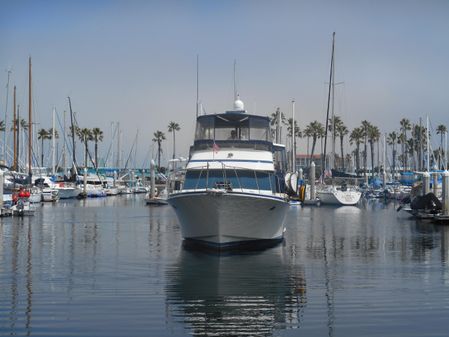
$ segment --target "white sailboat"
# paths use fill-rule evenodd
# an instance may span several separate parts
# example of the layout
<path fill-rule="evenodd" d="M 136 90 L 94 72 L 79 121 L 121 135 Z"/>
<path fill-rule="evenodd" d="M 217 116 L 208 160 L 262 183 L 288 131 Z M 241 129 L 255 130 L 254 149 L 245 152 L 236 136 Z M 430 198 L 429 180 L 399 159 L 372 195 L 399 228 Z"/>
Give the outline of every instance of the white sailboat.
<path fill-rule="evenodd" d="M 285 217 L 289 206 L 286 196 L 280 188 L 284 173 L 277 171 L 275 167 L 286 167 L 274 162 L 274 158 L 285 158 L 285 155 L 277 156 L 276 152 L 285 152 L 285 146 L 273 144 L 270 138 L 269 118 L 264 116 L 251 115 L 246 112 L 242 101 L 236 96 L 233 110 L 218 114 L 198 116 L 194 143 L 186 169 L 186 174 L 181 190 L 172 192 L 168 198 L 168 202 L 175 210 L 181 225 L 182 236 L 185 240 L 217 248 L 247 244 L 279 242 L 283 238 Z"/>
<path fill-rule="evenodd" d="M 344 185 L 340 186 L 335 186 L 332 180 L 331 186 L 323 184 L 317 187 L 317 196 L 320 200 L 322 204 L 339 205 L 341 206 L 356 205 L 359 201 L 361 197 L 361 192 L 354 187 Z M 327 110 L 326 122 L 326 126 L 325 130 L 326 134 L 325 138 L 324 157 L 326 162 L 326 153 L 327 137 L 329 117 L 329 109 L 331 106 L 332 120 L 332 149 L 329 163 L 329 167 L 324 173 L 332 172 L 332 166 L 334 165 L 335 151 L 335 126 L 334 103 L 334 95 L 335 83 L 334 79 L 335 75 L 334 57 L 335 43 L 335 31 L 333 35 L 330 74 Z M 325 175 L 323 172 L 323 182 Z"/>

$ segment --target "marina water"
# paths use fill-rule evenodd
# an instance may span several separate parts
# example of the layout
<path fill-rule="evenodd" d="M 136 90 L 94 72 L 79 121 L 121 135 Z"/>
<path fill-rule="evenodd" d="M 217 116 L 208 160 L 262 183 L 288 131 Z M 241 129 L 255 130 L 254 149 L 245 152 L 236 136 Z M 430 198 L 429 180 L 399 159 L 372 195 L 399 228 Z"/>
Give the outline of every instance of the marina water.
<path fill-rule="evenodd" d="M 200 251 L 183 246 L 177 218 L 170 207 L 150 207 L 145 205 L 142 195 L 130 195 L 103 199 L 73 200 L 41 205 L 33 217 L 0 219 L 0 335 L 31 336 L 340 336 L 444 336 L 448 334 L 449 293 L 449 228 L 409 219 L 404 213 L 396 212 L 397 205 L 365 200 L 357 207 L 291 207 L 288 212 L 284 242 L 267 250 L 220 254 Z"/>

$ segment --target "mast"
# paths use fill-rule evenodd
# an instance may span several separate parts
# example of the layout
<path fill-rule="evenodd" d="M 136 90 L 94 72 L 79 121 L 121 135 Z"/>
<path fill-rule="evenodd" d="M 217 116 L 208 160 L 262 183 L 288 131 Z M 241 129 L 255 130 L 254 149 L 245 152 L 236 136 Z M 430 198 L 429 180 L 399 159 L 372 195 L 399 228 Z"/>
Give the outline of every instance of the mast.
<path fill-rule="evenodd" d="M 72 174 L 72 179 L 74 176 L 76 181 L 76 160 L 75 141 L 75 129 L 74 122 L 73 113 L 71 105 L 71 101 L 70 97 L 68 97 L 68 101 L 69 105 L 71 122 L 71 127 L 72 147 L 72 163 L 73 167 Z"/>
<path fill-rule="evenodd" d="M 326 165 L 326 160 L 327 140 L 327 136 L 329 124 L 329 115 L 331 96 L 332 85 L 333 77 L 334 57 L 335 32 L 333 32 L 332 47 L 331 57 L 330 72 L 329 78 L 328 97 L 327 109 L 326 118 L 325 133 L 323 161 L 323 167 L 327 166 Z"/>
<path fill-rule="evenodd" d="M 238 96 L 236 85 L 236 60 L 234 60 L 234 66 L 233 70 L 234 69 L 233 73 L 234 73 L 233 79 L 234 85 L 234 101 L 236 101 Z"/>
<path fill-rule="evenodd" d="M 17 165 L 16 167 L 17 161 L 17 141 L 16 137 L 17 126 L 16 107 L 16 86 L 14 86 L 13 97 L 13 105 L 14 103 L 13 112 L 13 166 L 13 170 L 16 171 L 17 171 Z"/>
<path fill-rule="evenodd" d="M 63 113 L 63 140 L 62 156 L 62 160 L 63 174 L 65 177 L 66 169 L 66 145 L 65 141 L 66 131 L 66 110 L 64 110 Z"/>
<path fill-rule="evenodd" d="M 196 82 L 196 118 L 198 118 L 199 112 L 199 56 L 197 53 L 197 57 Z"/>
<path fill-rule="evenodd" d="M 8 68 L 7 76 L 6 95 L 5 104 L 5 108 L 4 123 L 5 129 L 3 135 L 3 159 L 6 166 L 6 152 L 7 145 L 6 147 L 7 137 L 7 113 L 8 109 L 9 93 L 9 87 L 11 70 L 9 69 Z"/>
<path fill-rule="evenodd" d="M 57 108 L 53 107 L 52 118 L 52 161 L 52 175 L 55 175 L 55 171 L 56 161 L 55 163 L 56 157 L 56 139 L 55 120 L 56 109 Z"/>
<path fill-rule="evenodd" d="M 335 115 L 334 111 L 335 103 L 335 51 L 334 47 L 335 43 L 335 33 L 334 31 L 333 38 L 333 50 L 332 63 L 333 61 L 332 70 L 332 86 L 331 84 L 332 92 L 332 103 L 331 107 L 332 129 L 332 152 L 331 152 L 329 168 L 331 169 L 335 167 Z"/>
<path fill-rule="evenodd" d="M 29 118 L 28 133 L 28 173 L 30 181 L 30 185 L 31 184 L 32 172 L 32 155 L 31 151 L 32 147 L 32 103 L 32 80 L 31 69 L 32 65 L 31 62 L 31 57 L 29 57 L 29 98 L 28 96 L 29 102 L 28 112 Z"/>
<path fill-rule="evenodd" d="M 17 148 L 16 159 L 16 163 L 15 165 L 16 171 L 19 171 L 19 155 L 20 149 L 19 151 L 20 139 L 20 103 L 17 107 L 17 120 L 16 124 L 17 138 Z"/>
<path fill-rule="evenodd" d="M 295 161 L 296 157 L 296 149 L 295 124 L 295 100 L 292 100 L 292 172 L 295 172 L 296 170 L 296 165 Z"/>
<path fill-rule="evenodd" d="M 426 119 L 426 134 L 427 142 L 426 146 L 427 154 L 427 167 L 426 165 L 427 172 L 430 172 L 430 139 L 429 122 L 429 118 L 427 114 Z"/>

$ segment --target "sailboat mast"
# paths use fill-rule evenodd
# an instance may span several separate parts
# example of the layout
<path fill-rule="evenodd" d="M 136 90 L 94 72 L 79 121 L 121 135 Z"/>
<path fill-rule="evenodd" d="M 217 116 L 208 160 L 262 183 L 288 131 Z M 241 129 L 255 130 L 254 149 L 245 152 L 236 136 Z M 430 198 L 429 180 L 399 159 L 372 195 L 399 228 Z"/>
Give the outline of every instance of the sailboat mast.
<path fill-rule="evenodd" d="M 8 69 L 7 75 L 8 74 L 7 78 L 6 93 L 5 106 L 5 110 L 4 121 L 5 129 L 3 133 L 3 159 L 6 166 L 6 154 L 7 144 L 6 146 L 7 140 L 7 116 L 9 97 L 9 87 L 11 70 Z"/>
<path fill-rule="evenodd" d="M 330 166 L 329 164 L 330 169 L 334 168 L 335 166 L 335 136 L 336 138 L 335 129 L 335 115 L 334 111 L 335 105 L 335 48 L 334 50 L 335 42 L 335 32 L 333 35 L 333 52 L 332 63 L 333 61 L 332 70 L 332 102 L 331 106 L 332 134 L 332 150 L 330 160 Z"/>
<path fill-rule="evenodd" d="M 16 171 L 17 171 L 17 165 L 16 167 L 17 159 L 17 141 L 16 137 L 17 127 L 16 106 L 16 86 L 14 86 L 13 95 L 13 105 L 14 103 L 13 112 L 13 166 L 13 170 Z"/>
<path fill-rule="evenodd" d="M 296 146 L 295 127 L 295 100 L 292 100 L 292 172 L 295 172 L 296 170 L 296 165 L 295 161 L 296 157 Z"/>
<path fill-rule="evenodd" d="M 65 175 L 66 163 L 66 145 L 65 141 L 66 131 L 66 110 L 64 110 L 63 115 L 63 142 L 62 155 L 62 159 L 63 175 Z"/>
<path fill-rule="evenodd" d="M 333 32 L 332 49 L 331 56 L 329 85 L 328 90 L 328 96 L 327 111 L 326 115 L 325 136 L 324 146 L 323 163 L 324 168 L 326 165 L 326 160 L 327 140 L 327 136 L 329 124 L 329 114 L 331 97 L 332 83 L 333 76 L 334 56 L 334 48 L 335 36 L 335 32 Z"/>
<path fill-rule="evenodd" d="M 71 100 L 69 96 L 68 98 L 69 107 L 70 113 L 71 123 L 71 127 L 72 147 L 72 158 L 74 170 L 73 169 L 72 175 L 75 176 L 76 172 L 76 160 L 75 141 L 75 127 L 74 122 L 73 113 L 71 105 Z"/>
<path fill-rule="evenodd" d="M 427 172 L 430 172 L 430 137 L 429 122 L 429 118 L 427 114 L 426 119 L 426 134 L 427 142 L 426 146 L 427 154 L 427 160 L 426 158 L 427 164 Z"/>
<path fill-rule="evenodd" d="M 55 120 L 56 109 L 57 108 L 53 107 L 52 118 L 52 160 L 52 175 L 55 175 L 55 170 L 56 162 L 55 164 L 56 156 L 56 139 Z"/>
<path fill-rule="evenodd" d="M 32 75 L 31 69 L 32 65 L 31 61 L 31 57 L 29 57 L 29 98 L 28 96 L 29 101 L 29 105 L 28 112 L 29 116 L 28 135 L 28 173 L 30 181 L 30 185 L 31 184 L 32 172 L 32 155 L 31 151 L 32 147 L 32 98 Z"/>

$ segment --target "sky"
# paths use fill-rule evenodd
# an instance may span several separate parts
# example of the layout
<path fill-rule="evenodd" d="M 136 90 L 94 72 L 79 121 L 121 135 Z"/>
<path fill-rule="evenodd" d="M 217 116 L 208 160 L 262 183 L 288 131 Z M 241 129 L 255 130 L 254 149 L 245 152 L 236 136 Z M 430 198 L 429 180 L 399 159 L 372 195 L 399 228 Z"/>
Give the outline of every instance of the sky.
<path fill-rule="evenodd" d="M 62 117 L 69 95 L 80 127 L 99 127 L 105 134 L 99 150 L 104 157 L 111 143 L 111 122 L 119 122 L 123 133 L 122 149 L 125 160 L 137 135 L 137 166 L 143 165 L 154 153 L 153 133 L 157 130 L 165 132 L 163 160 L 172 157 L 172 134 L 166 130 L 170 120 L 179 123 L 181 129 L 176 135 L 176 154 L 186 156 L 194 134 L 196 98 L 196 61 L 199 56 L 199 97 L 206 113 L 218 113 L 233 108 L 233 64 L 237 64 L 237 89 L 249 113 L 269 115 L 278 107 L 289 117 L 291 113 L 291 100 L 296 100 L 296 114 L 301 129 L 314 120 L 325 122 L 332 35 L 336 31 L 335 63 L 336 71 L 335 80 L 342 83 L 336 86 L 335 111 L 350 129 L 359 126 L 362 120 L 367 120 L 379 127 L 383 133 L 399 129 L 399 120 L 405 117 L 415 123 L 429 115 L 433 129 L 440 124 L 449 125 L 449 2 L 433 0 L 364 1 L 278 1 L 252 0 L 116 1 L 12 1 L 0 0 L 0 120 L 5 118 L 8 70 L 10 74 L 8 115 L 12 116 L 12 86 L 17 85 L 17 101 L 26 112 L 29 98 L 27 88 L 28 56 L 33 58 L 33 114 L 38 128 L 50 128 L 53 106 Z M 299 143 L 298 153 L 306 153 L 304 141 Z"/>

